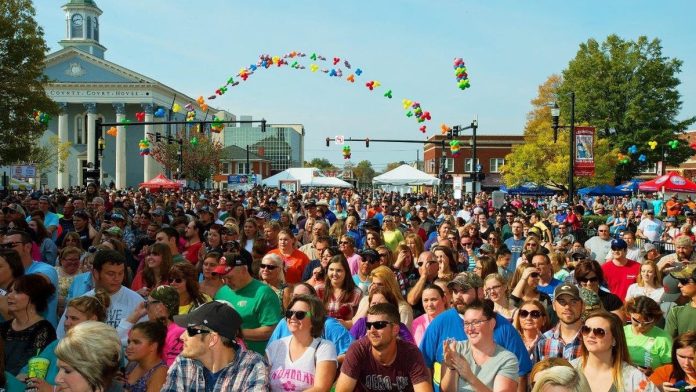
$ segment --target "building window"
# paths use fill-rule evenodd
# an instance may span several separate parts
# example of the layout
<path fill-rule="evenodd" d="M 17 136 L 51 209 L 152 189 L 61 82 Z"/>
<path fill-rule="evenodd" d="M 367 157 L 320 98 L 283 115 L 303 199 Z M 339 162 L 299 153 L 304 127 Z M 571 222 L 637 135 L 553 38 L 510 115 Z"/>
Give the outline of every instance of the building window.
<path fill-rule="evenodd" d="M 472 161 L 474 161 L 470 158 L 467 158 L 465 161 L 465 172 L 470 173 L 474 171 L 472 167 Z M 479 165 L 480 165 L 480 161 L 477 157 L 476 164 Z"/>
<path fill-rule="evenodd" d="M 86 140 L 86 124 L 87 122 L 85 114 L 80 114 L 75 117 L 75 125 L 74 142 L 76 145 L 80 145 L 85 144 Z"/>
<path fill-rule="evenodd" d="M 504 159 L 502 158 L 491 158 L 490 161 L 490 173 L 500 173 L 501 168 L 504 164 Z"/>
<path fill-rule="evenodd" d="M 657 173 L 657 163 L 650 163 L 650 164 L 640 170 L 640 173 L 643 174 L 651 174 L 656 175 Z"/>
<path fill-rule="evenodd" d="M 86 38 L 88 39 L 92 39 L 92 18 L 88 17 L 86 19 Z"/>
<path fill-rule="evenodd" d="M 454 172 L 454 158 L 445 158 L 445 171 L 449 173 L 450 173 Z"/>
<path fill-rule="evenodd" d="M 433 159 L 428 161 L 428 167 L 427 172 L 430 173 L 435 173 L 435 160 Z"/>
<path fill-rule="evenodd" d="M 246 162 L 238 162 L 237 165 L 237 174 L 245 174 L 248 172 L 247 169 L 248 168 L 246 164 Z"/>
<path fill-rule="evenodd" d="M 94 37 L 94 40 L 98 42 L 99 40 L 99 26 L 97 17 L 94 17 L 94 29 L 93 33 Z"/>

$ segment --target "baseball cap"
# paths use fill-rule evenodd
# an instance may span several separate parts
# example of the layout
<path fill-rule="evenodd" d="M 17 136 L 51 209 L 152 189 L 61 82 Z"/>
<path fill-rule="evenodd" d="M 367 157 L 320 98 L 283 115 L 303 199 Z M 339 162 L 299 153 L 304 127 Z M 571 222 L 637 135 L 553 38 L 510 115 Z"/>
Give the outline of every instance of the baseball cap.
<path fill-rule="evenodd" d="M 615 239 L 611 241 L 611 249 L 614 250 L 620 250 L 627 249 L 627 244 L 624 240 L 619 238 L 620 239 Z"/>
<path fill-rule="evenodd" d="M 154 210 L 151 214 L 155 216 L 162 216 L 164 215 L 164 211 L 162 209 L 158 208 Z"/>
<path fill-rule="evenodd" d="M 312 207 L 316 207 L 316 202 L 312 200 L 311 200 L 304 202 L 304 207 L 307 208 Z"/>
<path fill-rule="evenodd" d="M 24 210 L 19 204 L 15 203 L 11 203 L 6 207 L 7 211 L 13 211 L 19 213 L 24 216 L 26 215 L 25 211 Z M 5 212 L 5 209 L 3 209 L 6 214 L 8 212 Z"/>
<path fill-rule="evenodd" d="M 673 270 L 669 275 L 670 275 L 676 279 L 688 279 L 690 278 L 696 280 L 696 264 L 692 263 L 688 264 L 682 268 L 677 270 Z"/>
<path fill-rule="evenodd" d="M 255 218 L 262 219 L 266 219 L 266 220 L 270 218 L 270 214 L 265 211 L 259 211 L 255 216 Z"/>
<path fill-rule="evenodd" d="M 238 254 L 228 253 L 221 257 L 219 265 L 211 272 L 221 275 L 225 275 L 229 273 L 234 267 L 242 266 L 246 266 L 249 268 L 252 264 L 252 259 L 251 254 L 247 251 L 241 251 Z"/>
<path fill-rule="evenodd" d="M 171 317 L 179 314 L 179 294 L 177 290 L 173 287 L 168 285 L 162 285 L 164 286 L 159 286 L 150 292 L 149 296 L 156 300 L 161 302 L 167 309 Z"/>
<path fill-rule="evenodd" d="M 642 251 L 645 253 L 647 253 L 653 250 L 657 250 L 656 246 L 654 244 L 647 242 L 643 244 Z"/>
<path fill-rule="evenodd" d="M 472 272 L 462 272 L 455 276 L 455 278 L 446 285 L 449 289 L 456 287 L 462 290 L 468 290 L 474 288 L 479 288 L 483 287 L 483 282 L 480 276 Z"/>
<path fill-rule="evenodd" d="M 112 213 L 111 215 L 111 219 L 114 220 L 119 220 L 124 221 L 125 219 L 122 214 L 116 213 Z"/>
<path fill-rule="evenodd" d="M 490 254 L 490 253 L 494 253 L 494 248 L 489 244 L 484 244 L 480 246 L 479 251 L 482 252 Z"/>
<path fill-rule="evenodd" d="M 379 261 L 380 257 L 378 252 L 372 249 L 364 249 L 360 254 L 360 255 L 362 259 L 366 259 L 374 261 Z"/>
<path fill-rule="evenodd" d="M 242 320 L 239 314 L 230 304 L 223 301 L 214 301 L 204 304 L 187 314 L 174 316 L 174 322 L 183 328 L 199 326 L 203 326 L 208 328 L 214 332 L 233 341 L 236 339 L 242 324 Z"/>
<path fill-rule="evenodd" d="M 677 221 L 677 219 L 676 218 L 672 216 L 673 217 L 669 217 L 664 221 L 667 222 L 676 223 Z"/>
<path fill-rule="evenodd" d="M 676 302 L 681 296 L 681 291 L 678 286 L 680 282 L 670 274 L 667 274 L 663 279 L 663 283 L 664 293 L 661 299 L 661 303 L 672 302 Z"/>
<path fill-rule="evenodd" d="M 112 226 L 103 233 L 107 233 L 107 234 L 121 237 L 122 235 L 122 230 L 117 226 Z"/>
<path fill-rule="evenodd" d="M 571 296 L 574 299 L 581 299 L 579 290 L 577 286 L 569 284 L 564 283 L 557 285 L 554 291 L 554 299 L 560 298 L 560 296 L 565 295 Z"/>
<path fill-rule="evenodd" d="M 208 213 L 212 213 L 212 212 L 209 206 L 203 206 L 197 210 L 198 212 L 199 213 L 204 212 Z"/>
<path fill-rule="evenodd" d="M 581 248 L 571 251 L 569 255 L 572 259 L 577 260 L 587 259 L 589 256 L 589 254 L 585 248 Z"/>
<path fill-rule="evenodd" d="M 693 246 L 693 243 L 690 237 L 689 237 L 685 235 L 678 237 L 675 241 L 675 246 L 678 247 L 689 247 Z"/>
<path fill-rule="evenodd" d="M 323 200 L 321 200 L 317 202 L 316 201 L 316 206 L 324 206 L 328 207 L 329 205 L 327 201 L 322 199 Z"/>

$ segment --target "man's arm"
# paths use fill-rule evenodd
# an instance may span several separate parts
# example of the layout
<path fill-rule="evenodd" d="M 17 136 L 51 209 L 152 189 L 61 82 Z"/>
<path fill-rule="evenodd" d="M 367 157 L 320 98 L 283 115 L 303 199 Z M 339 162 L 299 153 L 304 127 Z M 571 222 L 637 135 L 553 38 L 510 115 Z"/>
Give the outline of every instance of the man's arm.
<path fill-rule="evenodd" d="M 336 384 L 335 391 L 338 392 L 350 392 L 354 391 L 357 384 L 357 380 L 352 378 L 344 373 L 342 371 Z"/>
<path fill-rule="evenodd" d="M 252 341 L 265 341 L 269 339 L 274 330 L 276 325 L 275 324 L 268 326 L 262 326 L 257 328 L 247 329 L 242 329 L 244 339 Z"/>
<path fill-rule="evenodd" d="M 433 390 L 432 384 L 426 381 L 413 385 L 414 391 L 415 392 L 432 392 Z"/>

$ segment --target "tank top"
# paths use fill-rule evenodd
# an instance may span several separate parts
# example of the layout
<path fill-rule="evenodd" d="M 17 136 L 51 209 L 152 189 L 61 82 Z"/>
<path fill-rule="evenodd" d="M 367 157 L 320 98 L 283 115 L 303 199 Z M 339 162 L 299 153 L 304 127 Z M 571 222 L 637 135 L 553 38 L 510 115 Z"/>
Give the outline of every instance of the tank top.
<path fill-rule="evenodd" d="M 161 361 L 153 367 L 144 374 L 137 380 L 131 384 L 126 381 L 123 386 L 124 390 L 131 392 L 147 392 L 147 384 L 155 370 L 165 365 L 164 361 Z M 137 366 L 137 362 L 130 362 L 126 368 L 125 377 L 127 381 L 129 375 Z"/>

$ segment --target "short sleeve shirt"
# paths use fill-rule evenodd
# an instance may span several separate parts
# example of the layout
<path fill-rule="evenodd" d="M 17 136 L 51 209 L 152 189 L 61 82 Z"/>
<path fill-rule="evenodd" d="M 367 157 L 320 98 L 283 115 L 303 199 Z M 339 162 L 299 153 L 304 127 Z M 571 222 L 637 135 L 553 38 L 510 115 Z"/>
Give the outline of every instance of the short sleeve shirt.
<path fill-rule="evenodd" d="M 330 341 L 319 338 L 315 338 L 310 345 L 301 356 L 293 361 L 290 357 L 289 351 L 289 347 L 292 336 L 287 336 L 268 345 L 266 352 L 270 365 L 271 391 L 301 391 L 313 387 L 316 370 L 316 364 L 320 362 L 329 361 L 336 362 L 337 355 L 334 344 Z"/>
<path fill-rule="evenodd" d="M 460 341 L 456 343 L 457 352 L 465 358 L 470 365 L 472 371 L 481 382 L 492 389 L 494 385 L 495 379 L 498 375 L 514 380 L 518 380 L 519 364 L 514 354 L 497 345 L 493 354 L 486 362 L 481 365 L 475 363 L 469 341 Z M 461 377 L 458 378 L 458 391 L 471 392 L 475 391 L 472 386 Z"/>
<path fill-rule="evenodd" d="M 376 361 L 371 352 L 371 342 L 365 337 L 353 343 L 346 354 L 342 367 L 341 372 L 352 378 L 357 380 L 356 391 L 393 391 L 406 392 L 414 390 L 413 385 L 429 381 L 429 371 L 425 364 L 422 354 L 414 344 L 396 339 L 397 349 L 396 359 L 390 366 L 385 366 Z M 409 360 L 399 360 L 405 358 Z"/>

